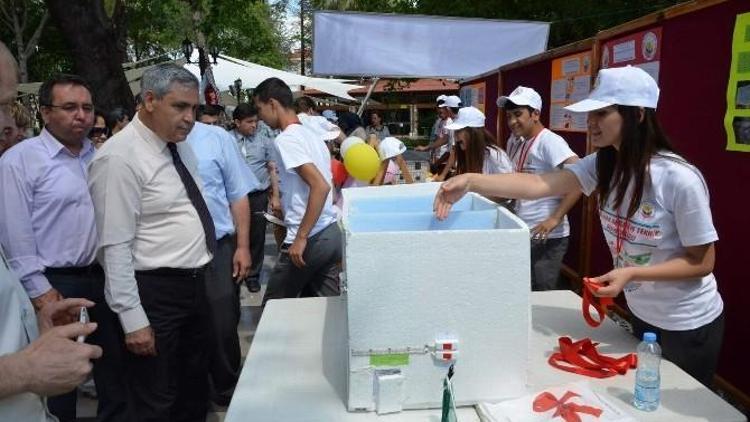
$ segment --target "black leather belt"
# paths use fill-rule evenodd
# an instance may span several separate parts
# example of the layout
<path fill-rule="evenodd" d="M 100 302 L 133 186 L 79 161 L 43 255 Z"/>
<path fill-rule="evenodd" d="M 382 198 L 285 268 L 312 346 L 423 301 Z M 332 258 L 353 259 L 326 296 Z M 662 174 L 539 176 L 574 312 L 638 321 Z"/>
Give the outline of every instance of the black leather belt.
<path fill-rule="evenodd" d="M 194 268 L 176 268 L 162 267 L 150 270 L 139 270 L 135 273 L 144 275 L 153 276 L 179 277 L 192 276 L 203 275 L 206 270 L 206 265 Z"/>
<path fill-rule="evenodd" d="M 93 263 L 87 266 L 73 267 L 48 267 L 43 271 L 47 275 L 90 275 L 99 273 L 103 273 L 102 267 L 97 263 Z"/>

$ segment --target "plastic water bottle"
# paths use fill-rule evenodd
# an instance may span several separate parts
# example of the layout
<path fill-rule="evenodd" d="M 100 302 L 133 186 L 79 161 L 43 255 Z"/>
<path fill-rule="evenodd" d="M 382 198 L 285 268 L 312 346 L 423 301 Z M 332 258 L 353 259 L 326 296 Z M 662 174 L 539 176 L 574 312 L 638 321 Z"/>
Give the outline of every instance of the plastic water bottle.
<path fill-rule="evenodd" d="M 647 332 L 643 336 L 643 341 L 637 346 L 637 354 L 638 360 L 633 405 L 641 411 L 654 411 L 658 408 L 660 401 L 660 371 L 661 349 L 657 342 L 655 333 Z"/>

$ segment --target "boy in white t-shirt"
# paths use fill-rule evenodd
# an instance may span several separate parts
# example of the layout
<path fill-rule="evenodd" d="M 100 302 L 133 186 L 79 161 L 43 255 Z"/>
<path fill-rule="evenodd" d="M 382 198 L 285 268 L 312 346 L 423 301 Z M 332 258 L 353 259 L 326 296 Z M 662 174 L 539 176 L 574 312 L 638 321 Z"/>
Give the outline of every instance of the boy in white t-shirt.
<path fill-rule="evenodd" d="M 432 179 L 435 181 L 441 181 L 445 179 L 455 164 L 455 155 L 452 148 L 455 144 L 455 138 L 454 131 L 446 129 L 446 125 L 451 124 L 458 113 L 461 106 L 461 99 L 457 96 L 453 95 L 451 96 L 438 97 L 438 115 L 442 122 L 438 124 L 437 131 L 437 137 L 435 141 L 425 146 L 419 146 L 414 149 L 417 151 L 430 151 L 434 154 L 430 171 L 437 175 Z"/>
<path fill-rule="evenodd" d="M 277 78 L 268 78 L 255 88 L 254 101 L 261 119 L 272 128 L 283 130 L 274 141 L 280 181 L 281 203 L 287 233 L 280 250 L 280 254 L 270 278 L 263 302 L 273 299 L 298 297 L 303 291 L 320 296 L 334 296 L 339 294 L 338 275 L 342 252 L 342 241 L 331 199 L 331 182 L 332 178 L 329 151 L 320 134 L 301 124 L 293 106 L 292 92 L 284 82 Z"/>
<path fill-rule="evenodd" d="M 541 96 L 531 88 L 519 86 L 510 95 L 501 97 L 497 101 L 497 105 L 505 110 L 507 123 L 512 133 L 508 141 L 506 150 L 517 172 L 540 174 L 561 169 L 563 165 L 574 163 L 580 159 L 569 147 L 564 139 L 543 126 L 540 120 L 542 104 Z M 566 215 L 582 195 L 577 192 L 563 196 L 549 197 L 531 200 L 517 200 L 515 210 L 516 214 L 530 227 L 532 235 L 531 252 L 531 276 L 532 290 L 536 291 L 561 289 L 560 268 L 568 246 L 569 230 L 569 223 Z"/>

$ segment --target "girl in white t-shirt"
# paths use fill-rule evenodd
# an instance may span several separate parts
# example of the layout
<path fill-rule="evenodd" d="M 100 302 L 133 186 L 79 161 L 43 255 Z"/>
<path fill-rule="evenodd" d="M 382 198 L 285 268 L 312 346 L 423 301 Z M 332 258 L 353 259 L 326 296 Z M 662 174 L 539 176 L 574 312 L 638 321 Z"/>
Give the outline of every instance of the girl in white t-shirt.
<path fill-rule="evenodd" d="M 597 193 L 602 228 L 613 258 L 614 270 L 593 279 L 603 286 L 594 294 L 611 298 L 624 291 L 632 315 L 634 332 L 639 337 L 645 330 L 657 333 L 665 357 L 706 385 L 711 384 L 718 359 L 723 335 L 723 303 L 712 272 L 715 260 L 714 243 L 718 238 L 712 222 L 707 186 L 700 172 L 676 153 L 663 133 L 655 115 L 659 91 L 655 81 L 642 69 L 629 67 L 600 70 L 596 87 L 587 99 L 567 107 L 572 112 L 588 112 L 588 125 L 591 142 L 599 151 L 555 173 L 498 175 L 493 176 L 465 175 L 453 178 L 442 185 L 435 200 L 437 218 L 445 218 L 452 205 L 469 190 L 487 195 L 529 199 L 578 191 L 588 195 Z"/>
<path fill-rule="evenodd" d="M 494 174 L 513 173 L 513 166 L 507 154 L 497 143 L 490 133 L 485 130 L 485 115 L 475 107 L 465 107 L 459 110 L 456 120 L 446 126 L 447 129 L 455 131 L 456 144 L 458 147 L 456 157 L 457 174 L 471 173 Z"/>

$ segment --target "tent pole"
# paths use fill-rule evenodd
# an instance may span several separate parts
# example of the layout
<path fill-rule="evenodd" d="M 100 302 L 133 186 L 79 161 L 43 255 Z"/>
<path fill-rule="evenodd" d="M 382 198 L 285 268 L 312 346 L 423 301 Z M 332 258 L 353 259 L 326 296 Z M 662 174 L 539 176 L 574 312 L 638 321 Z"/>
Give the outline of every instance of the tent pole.
<path fill-rule="evenodd" d="M 358 110 L 357 115 L 361 117 L 362 116 L 368 102 L 380 78 L 379 77 L 375 77 L 372 79 L 372 83 L 368 90 L 368 91 L 360 106 Z"/>

